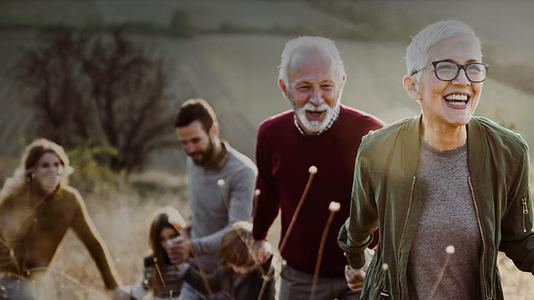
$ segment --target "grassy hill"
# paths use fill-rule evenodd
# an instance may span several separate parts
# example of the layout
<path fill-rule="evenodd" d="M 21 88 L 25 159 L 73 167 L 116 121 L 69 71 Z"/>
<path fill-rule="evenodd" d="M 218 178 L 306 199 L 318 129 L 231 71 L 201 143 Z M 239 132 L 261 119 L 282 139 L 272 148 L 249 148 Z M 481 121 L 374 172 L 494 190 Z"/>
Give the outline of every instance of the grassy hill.
<path fill-rule="evenodd" d="M 15 84 L 13 66 L 24 49 L 36 44 L 36 32 L 40 26 L 63 24 L 75 26 L 126 23 L 155 26 L 154 34 L 135 32 L 130 36 L 141 44 L 151 45 L 167 58 L 168 67 L 173 70 L 171 91 L 175 96 L 168 106 L 172 110 L 188 97 L 204 97 L 213 104 L 221 123 L 223 136 L 236 148 L 250 156 L 254 156 L 256 128 L 261 121 L 274 114 L 289 109 L 289 105 L 281 96 L 276 86 L 277 68 L 284 43 L 297 32 L 321 34 L 330 28 L 333 37 L 352 32 L 362 34 L 361 28 L 370 28 L 364 39 L 338 38 L 337 43 L 344 59 L 349 79 L 343 97 L 343 103 L 373 114 L 388 122 L 419 113 L 418 105 L 408 98 L 401 85 L 404 68 L 403 55 L 409 40 L 408 33 L 389 39 L 373 37 L 372 30 L 388 30 L 383 23 L 368 23 L 376 27 L 364 27 L 319 6 L 303 1 L 137 1 L 4 1 L 0 2 L 0 63 L 0 177 L 11 173 L 15 163 L 13 159 L 32 137 L 32 108 L 23 102 L 27 92 Z M 431 20 L 453 17 L 467 21 L 477 30 L 490 55 L 504 64 L 518 63 L 533 64 L 533 40 L 525 38 L 534 24 L 529 17 L 534 5 L 525 0 L 516 6 L 491 2 L 482 8 L 477 1 L 462 1 L 462 9 L 450 4 L 432 1 L 401 2 L 391 1 L 335 1 L 340 5 L 348 5 L 363 13 L 361 20 L 369 22 L 374 14 L 387 21 L 392 14 L 412 20 L 420 18 Z M 139 273 L 140 259 L 146 250 L 147 217 L 159 206 L 171 203 L 187 214 L 186 193 L 175 194 L 168 192 L 140 199 L 122 191 L 101 198 L 96 195 L 88 196 L 89 207 L 98 228 L 106 240 L 126 282 L 133 282 Z M 514 125 L 530 144 L 534 145 L 534 131 L 529 130 L 534 124 L 530 113 L 534 110 L 534 95 L 505 81 L 489 77 L 477 113 L 487 116 L 507 125 Z M 91 266 L 88 255 L 75 253 L 81 246 L 71 235 L 64 244 L 55 266 L 59 272 L 65 272 L 86 285 L 98 288 L 99 276 Z M 518 272 L 506 258 L 500 258 L 500 264 L 506 296 L 510 299 L 528 299 L 534 292 L 532 275 Z M 177 174 L 182 170 L 184 158 L 178 149 L 169 149 L 153 154 L 149 169 Z M 164 31 L 177 9 L 186 12 L 197 34 L 189 39 L 177 38 Z M 67 299 L 78 292 L 79 299 L 85 299 L 79 287 L 60 273 L 52 279 L 58 285 L 70 285 L 76 291 L 62 295 L 52 295 L 49 299 Z M 276 226 L 270 236 L 273 242 L 277 241 Z"/>

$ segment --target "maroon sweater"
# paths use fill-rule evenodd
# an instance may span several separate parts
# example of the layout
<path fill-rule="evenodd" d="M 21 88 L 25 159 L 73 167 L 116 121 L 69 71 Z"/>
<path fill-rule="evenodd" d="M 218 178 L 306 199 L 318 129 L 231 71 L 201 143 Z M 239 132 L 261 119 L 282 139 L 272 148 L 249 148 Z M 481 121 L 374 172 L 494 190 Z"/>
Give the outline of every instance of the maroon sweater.
<path fill-rule="evenodd" d="M 382 122 L 371 116 L 345 106 L 341 106 L 340 115 L 331 128 L 318 136 L 303 136 L 294 125 L 293 111 L 288 111 L 265 120 L 258 129 L 256 159 L 259 173 L 256 186 L 261 190 L 253 226 L 254 238 L 258 240 L 265 239 L 268 230 L 281 209 L 282 231 L 280 241 L 285 234 L 309 176 L 308 170 L 311 165 L 317 166 L 318 170 L 284 250 L 281 254 L 289 266 L 303 272 L 313 274 L 316 262 L 321 236 L 329 215 L 328 205 L 332 200 L 341 203 L 341 209 L 336 214 L 328 234 L 319 275 L 327 277 L 343 277 L 346 260 L 337 243 L 337 232 L 349 215 L 355 158 L 362 138 L 368 131 L 382 128 Z"/>

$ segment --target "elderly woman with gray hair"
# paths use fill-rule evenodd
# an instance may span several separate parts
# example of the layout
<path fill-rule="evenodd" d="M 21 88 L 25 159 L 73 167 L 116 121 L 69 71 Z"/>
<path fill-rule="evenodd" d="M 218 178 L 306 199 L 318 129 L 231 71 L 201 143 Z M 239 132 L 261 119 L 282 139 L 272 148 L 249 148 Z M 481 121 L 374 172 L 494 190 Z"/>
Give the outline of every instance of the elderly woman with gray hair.
<path fill-rule="evenodd" d="M 503 250 L 521 271 L 534 273 L 534 241 L 532 205 L 529 184 L 529 164 L 527 143 L 519 135 L 483 117 L 473 116 L 481 95 L 488 68 L 482 60 L 480 41 L 470 27 L 460 21 L 442 21 L 427 26 L 413 38 L 406 55 L 407 73 L 403 80 L 404 87 L 410 97 L 418 102 L 422 113 L 418 116 L 402 120 L 370 134 L 362 140 L 356 163 L 350 216 L 340 231 L 338 240 L 347 255 L 346 279 L 353 290 L 364 289 L 360 299 L 392 298 L 397 299 L 503 299 L 503 294 L 497 267 L 497 252 Z M 380 236 L 379 246 L 368 269 L 362 268 L 365 263 L 364 249 L 372 239 L 370 234 L 378 228 Z"/>
<path fill-rule="evenodd" d="M 37 139 L 26 147 L 19 166 L 12 177 L 7 179 L 0 193 L 0 299 L 34 299 L 27 282 L 41 272 L 46 271 L 68 229 L 72 229 L 88 250 L 95 262 L 101 274 L 107 289 L 113 291 L 115 299 L 128 299 L 127 294 L 118 288 L 117 276 L 104 244 L 91 221 L 82 198 L 78 191 L 67 184 L 68 177 L 72 171 L 69 160 L 62 147 L 46 139 Z"/>

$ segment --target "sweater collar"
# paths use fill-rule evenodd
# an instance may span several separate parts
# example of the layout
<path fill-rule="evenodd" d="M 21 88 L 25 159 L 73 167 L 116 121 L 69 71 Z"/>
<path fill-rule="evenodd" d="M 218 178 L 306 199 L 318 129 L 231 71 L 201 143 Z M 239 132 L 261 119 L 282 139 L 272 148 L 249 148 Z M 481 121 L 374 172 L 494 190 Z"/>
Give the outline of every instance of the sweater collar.
<path fill-rule="evenodd" d="M 52 192 L 48 194 L 44 194 L 42 190 L 35 184 L 37 183 L 30 182 L 28 186 L 29 190 L 31 194 L 32 195 L 38 199 L 42 199 L 43 200 L 52 198 L 61 195 L 63 191 L 63 187 L 64 183 L 60 182 L 56 188 Z"/>

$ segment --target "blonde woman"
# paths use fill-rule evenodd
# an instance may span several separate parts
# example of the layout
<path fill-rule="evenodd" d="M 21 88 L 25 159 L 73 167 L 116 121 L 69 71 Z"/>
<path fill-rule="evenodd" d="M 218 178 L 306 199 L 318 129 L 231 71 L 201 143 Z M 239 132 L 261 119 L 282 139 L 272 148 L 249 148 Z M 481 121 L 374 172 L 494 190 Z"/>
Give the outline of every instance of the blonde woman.
<path fill-rule="evenodd" d="M 88 250 L 97 266 L 108 290 L 112 290 L 116 299 L 128 299 L 125 293 L 119 289 L 116 272 L 102 239 L 97 232 L 87 212 L 83 199 L 77 190 L 67 184 L 68 177 L 72 172 L 67 155 L 62 147 L 46 139 L 37 139 L 26 147 L 19 166 L 12 177 L 7 179 L 0 193 L 0 299 L 34 299 L 26 282 L 47 269 L 68 229 L 72 229 Z"/>

